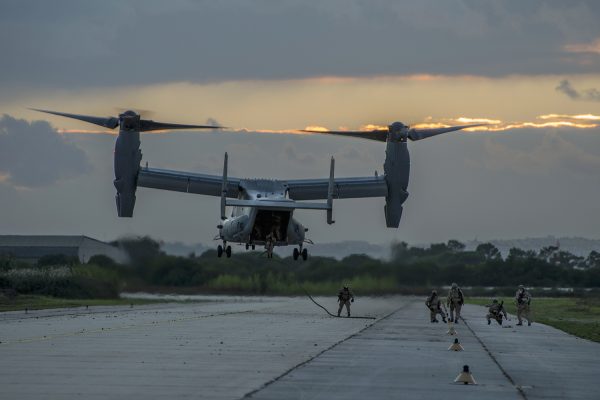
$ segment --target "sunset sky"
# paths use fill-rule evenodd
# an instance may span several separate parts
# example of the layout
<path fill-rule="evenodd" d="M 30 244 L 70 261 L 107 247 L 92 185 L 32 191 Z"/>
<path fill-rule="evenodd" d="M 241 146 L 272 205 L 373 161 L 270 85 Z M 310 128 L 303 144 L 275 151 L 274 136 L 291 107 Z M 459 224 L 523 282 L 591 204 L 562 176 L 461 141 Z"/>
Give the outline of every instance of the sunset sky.
<path fill-rule="evenodd" d="M 153 120 L 183 123 L 217 123 L 232 128 L 219 133 L 182 132 L 147 134 L 142 137 L 143 162 L 156 167 L 220 174 L 223 152 L 229 152 L 231 176 L 275 178 L 318 178 L 327 176 L 329 156 L 336 157 L 336 176 L 359 176 L 382 172 L 385 144 L 354 139 L 301 134 L 295 130 L 313 127 L 336 129 L 365 129 L 398 121 L 411 125 L 435 126 L 484 122 L 489 125 L 409 144 L 412 164 L 409 195 L 399 229 L 385 229 L 382 199 L 343 200 L 334 202 L 335 225 L 327 226 L 324 214 L 300 210 L 295 216 L 310 228 L 309 237 L 319 243 L 358 239 L 380 244 L 404 239 L 410 243 L 555 235 L 600 238 L 600 3 L 594 1 L 395 1 L 391 0 L 271 1 L 13 1 L 1 0 L 0 9 L 0 127 L 0 234 L 84 234 L 108 240 L 127 234 L 150 235 L 164 240 L 211 243 L 218 219 L 219 199 L 139 188 L 134 219 L 116 218 L 112 165 L 114 136 L 96 126 L 30 111 L 29 107 L 108 117 L 126 109 L 135 109 Z"/>

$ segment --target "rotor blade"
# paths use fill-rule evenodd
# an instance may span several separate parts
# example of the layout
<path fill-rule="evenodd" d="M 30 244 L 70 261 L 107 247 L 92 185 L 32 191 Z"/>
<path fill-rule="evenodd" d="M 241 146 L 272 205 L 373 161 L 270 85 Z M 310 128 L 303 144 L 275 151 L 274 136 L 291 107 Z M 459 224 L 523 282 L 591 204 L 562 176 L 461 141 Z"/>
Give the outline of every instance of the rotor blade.
<path fill-rule="evenodd" d="M 168 130 L 183 129 L 222 129 L 225 128 L 220 126 L 200 125 L 194 125 L 178 124 L 157 122 L 150 120 L 140 120 L 140 131 Z"/>
<path fill-rule="evenodd" d="M 309 130 L 300 130 L 303 132 L 315 133 L 336 135 L 353 137 L 365 139 L 385 142 L 387 140 L 388 130 L 357 131 L 331 131 Z"/>
<path fill-rule="evenodd" d="M 484 125 L 486 124 L 471 124 L 473 125 L 454 126 L 441 128 L 423 129 L 419 129 L 413 128 L 408 131 L 408 138 L 415 141 L 435 136 L 440 134 L 472 127 L 475 127 Z"/>
<path fill-rule="evenodd" d="M 116 128 L 119 124 L 118 118 L 114 117 L 106 117 L 106 118 L 90 116 L 74 114 L 45 110 L 40 109 L 30 108 L 32 110 L 45 113 L 56 115 L 79 120 L 111 129 Z"/>

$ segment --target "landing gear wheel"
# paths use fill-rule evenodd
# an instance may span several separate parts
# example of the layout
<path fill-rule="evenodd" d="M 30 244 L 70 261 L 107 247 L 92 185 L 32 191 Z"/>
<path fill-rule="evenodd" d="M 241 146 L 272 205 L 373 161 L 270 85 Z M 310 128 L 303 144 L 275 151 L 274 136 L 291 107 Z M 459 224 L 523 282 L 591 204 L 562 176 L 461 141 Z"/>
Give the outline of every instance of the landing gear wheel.
<path fill-rule="evenodd" d="M 296 260 L 297 260 L 300 254 L 299 250 L 296 248 L 294 248 L 293 251 L 293 259 Z"/>
<path fill-rule="evenodd" d="M 220 245 L 218 245 L 217 250 L 217 256 L 220 258 L 223 254 L 223 247 Z"/>
<path fill-rule="evenodd" d="M 231 250 L 231 246 L 227 246 L 225 251 L 227 258 L 230 258 L 231 256 L 232 251 Z"/>
<path fill-rule="evenodd" d="M 249 244 L 246 244 L 245 247 L 247 251 L 249 248 Z"/>
<path fill-rule="evenodd" d="M 252 244 L 251 249 L 254 250 L 255 250 L 255 246 L 256 245 Z"/>
<path fill-rule="evenodd" d="M 303 249 L 301 253 L 302 257 L 303 260 L 306 261 L 308 257 L 308 253 L 306 248 L 304 249 Z"/>

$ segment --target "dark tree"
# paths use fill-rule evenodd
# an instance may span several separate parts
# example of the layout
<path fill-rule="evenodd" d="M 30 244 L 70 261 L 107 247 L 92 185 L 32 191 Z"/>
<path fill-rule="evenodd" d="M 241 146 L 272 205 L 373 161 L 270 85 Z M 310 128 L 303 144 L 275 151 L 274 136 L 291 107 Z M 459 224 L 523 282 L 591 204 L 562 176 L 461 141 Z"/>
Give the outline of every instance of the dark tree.
<path fill-rule="evenodd" d="M 487 260 L 496 260 L 501 258 L 501 256 L 500 252 L 497 247 L 493 245 L 494 244 L 487 242 L 489 243 L 483 243 L 478 245 L 476 249 L 476 252 L 482 255 Z"/>
<path fill-rule="evenodd" d="M 464 244 L 457 240 L 449 240 L 447 244 L 447 247 L 450 251 L 455 252 L 460 252 L 464 251 L 465 247 L 466 247 L 465 244 Z"/>

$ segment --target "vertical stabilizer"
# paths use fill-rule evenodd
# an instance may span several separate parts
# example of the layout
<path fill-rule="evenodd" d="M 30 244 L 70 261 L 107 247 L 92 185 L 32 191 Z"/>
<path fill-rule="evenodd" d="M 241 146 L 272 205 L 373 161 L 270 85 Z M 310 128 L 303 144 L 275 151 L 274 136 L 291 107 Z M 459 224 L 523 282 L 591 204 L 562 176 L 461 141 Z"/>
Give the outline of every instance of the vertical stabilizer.
<path fill-rule="evenodd" d="M 333 195 L 335 182 L 334 177 L 335 160 L 332 156 L 330 166 L 330 173 L 328 189 L 327 206 L 327 223 L 332 224 L 335 222 L 332 217 L 333 203 Z"/>
<path fill-rule="evenodd" d="M 226 219 L 226 207 L 227 187 L 228 185 L 227 180 L 228 160 L 228 156 L 227 151 L 224 156 L 223 177 L 222 183 L 221 200 L 221 219 L 224 220 Z"/>

